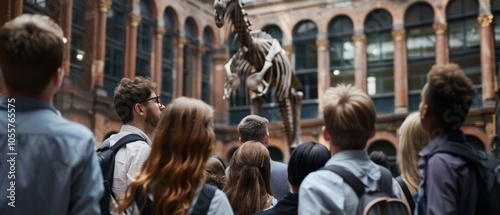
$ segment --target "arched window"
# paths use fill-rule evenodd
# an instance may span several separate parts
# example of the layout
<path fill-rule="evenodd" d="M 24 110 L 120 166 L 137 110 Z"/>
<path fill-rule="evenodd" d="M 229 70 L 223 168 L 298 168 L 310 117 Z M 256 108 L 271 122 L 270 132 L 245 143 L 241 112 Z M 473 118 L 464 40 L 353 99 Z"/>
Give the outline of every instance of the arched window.
<path fill-rule="evenodd" d="M 114 0 L 110 9 L 107 13 L 106 36 L 106 53 L 105 60 L 104 89 L 106 90 L 108 98 L 113 98 L 114 94 L 114 90 L 117 85 L 123 76 L 124 68 L 124 56 L 125 38 L 126 16 L 126 11 L 128 11 L 125 0 L 120 1 Z"/>
<path fill-rule="evenodd" d="M 136 76 L 150 77 L 151 63 L 152 34 L 153 32 L 153 22 L 151 4 L 150 0 L 141 0 L 140 3 L 141 16 L 141 20 L 137 30 L 137 43 L 136 66 Z"/>
<path fill-rule="evenodd" d="M 457 63 L 475 86 L 476 90 L 476 96 L 482 97 L 481 78 L 480 45 L 480 31 L 477 19 L 479 8 L 479 4 L 477 0 L 454 0 L 449 2 L 446 11 L 448 26 L 448 38 L 449 46 L 450 62 Z M 482 106 L 482 99 L 475 99 L 471 108 Z"/>
<path fill-rule="evenodd" d="M 196 50 L 199 43 L 198 38 L 198 29 L 196 24 L 192 17 L 186 18 L 185 26 L 184 31 L 185 29 L 186 43 L 184 46 L 183 53 L 184 58 L 183 67 L 183 95 L 188 97 L 192 97 L 194 92 L 193 91 L 194 76 L 196 71 L 197 65 L 197 52 Z"/>
<path fill-rule="evenodd" d="M 500 0 L 492 0 L 491 5 L 492 12 L 494 17 L 493 24 L 493 31 L 495 43 L 495 49 L 496 65 L 497 75 L 500 68 Z M 499 85 L 500 85 L 500 77 L 498 81 Z M 500 114 L 497 114 L 497 118 L 498 116 L 499 118 Z"/>
<path fill-rule="evenodd" d="M 413 111 L 417 110 L 420 103 L 420 92 L 426 82 L 426 75 L 434 63 L 435 65 L 435 35 L 432 26 L 434 19 L 434 12 L 431 6 L 426 3 L 417 3 L 409 7 L 405 15 L 405 27 L 407 39 L 407 57 L 408 73 L 409 105 L 409 111 Z"/>
<path fill-rule="evenodd" d="M 375 104 L 376 108 L 378 114 L 386 114 L 393 113 L 394 109 L 394 73 L 393 71 L 394 45 L 391 32 L 392 28 L 392 17 L 386 10 L 378 9 L 369 13 L 364 22 L 364 31 L 366 36 L 367 68 L 367 92 L 372 98 Z"/>
<path fill-rule="evenodd" d="M 331 81 L 330 82 L 332 87 L 340 83 L 350 84 L 354 84 L 354 58 L 355 54 L 354 45 L 352 40 L 353 30 L 353 24 L 351 20 L 346 16 L 339 16 L 330 21 L 328 28 L 328 38 L 329 42 L 330 62 Z"/>
<path fill-rule="evenodd" d="M 70 67 L 70 79 L 73 85 L 80 88 L 83 86 L 84 79 L 83 74 L 83 62 L 85 57 L 85 53 L 83 50 L 84 26 L 84 9 L 83 11 L 85 0 L 74 0 L 72 7 L 72 17 L 71 40 Z"/>
<path fill-rule="evenodd" d="M 59 12 L 59 5 L 60 7 L 59 1 L 41 0 L 24 0 L 23 3 L 23 15 L 24 13 L 35 14 L 41 14 L 53 17 Z"/>
<path fill-rule="evenodd" d="M 318 31 L 316 25 L 311 21 L 302 21 L 295 26 L 293 33 L 293 48 L 295 56 L 295 71 L 299 80 L 302 84 L 304 88 L 298 89 L 304 93 L 303 101 L 302 105 L 301 118 L 306 119 L 317 118 L 318 111 L 317 100 L 318 96 L 317 63 L 317 54 L 316 39 Z"/>
<path fill-rule="evenodd" d="M 272 37 L 280 42 L 280 45 L 282 45 L 283 34 L 281 28 L 276 25 L 267 25 L 261 30 L 267 33 L 272 36 Z"/>
<path fill-rule="evenodd" d="M 210 27 L 205 27 L 204 31 L 203 32 L 203 43 L 205 50 L 204 54 L 202 56 L 202 86 L 201 90 L 202 90 L 201 94 L 202 100 L 208 104 L 210 104 L 210 85 L 211 87 L 210 80 L 211 73 L 212 51 L 212 44 L 214 43 L 214 39 L 215 37 L 213 31 Z"/>
<path fill-rule="evenodd" d="M 172 74 L 173 67 L 174 45 L 174 36 L 176 35 L 175 24 L 176 17 L 174 12 L 170 7 L 165 10 L 164 16 L 165 30 L 166 30 L 165 34 L 163 38 L 162 47 L 162 81 L 161 94 L 162 100 L 165 105 L 169 103 L 172 99 L 173 87 L 173 72 Z"/>

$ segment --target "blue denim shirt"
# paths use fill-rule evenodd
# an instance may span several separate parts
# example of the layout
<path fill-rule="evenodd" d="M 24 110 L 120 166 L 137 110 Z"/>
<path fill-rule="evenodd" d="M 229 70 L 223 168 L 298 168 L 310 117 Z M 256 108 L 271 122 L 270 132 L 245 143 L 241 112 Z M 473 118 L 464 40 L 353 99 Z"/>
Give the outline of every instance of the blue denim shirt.
<path fill-rule="evenodd" d="M 38 100 L 16 97 L 12 98 L 0 97 L 0 154 L 1 159 L 0 164 L 0 214 L 10 215 L 39 214 L 56 214 L 87 215 L 100 214 L 99 201 L 103 193 L 103 186 L 101 170 L 98 164 L 94 150 L 94 138 L 89 129 L 81 125 L 67 120 L 60 116 L 59 112 L 48 104 Z M 13 141 L 7 138 L 15 134 L 15 145 L 7 145 Z M 8 123 L 15 126 L 15 130 L 8 131 Z M 16 114 L 8 117 L 8 111 Z"/>
<path fill-rule="evenodd" d="M 418 166 L 421 178 L 416 200 L 415 215 L 418 215 L 418 204 L 426 198 L 424 211 L 426 215 L 471 215 L 475 214 L 477 189 L 475 173 L 463 159 L 446 153 L 438 153 L 426 160 L 430 153 L 439 146 L 448 142 L 463 143 L 472 151 L 475 149 L 467 143 L 464 134 L 459 130 L 454 131 L 447 131 L 437 136 L 419 152 L 419 158 Z"/>

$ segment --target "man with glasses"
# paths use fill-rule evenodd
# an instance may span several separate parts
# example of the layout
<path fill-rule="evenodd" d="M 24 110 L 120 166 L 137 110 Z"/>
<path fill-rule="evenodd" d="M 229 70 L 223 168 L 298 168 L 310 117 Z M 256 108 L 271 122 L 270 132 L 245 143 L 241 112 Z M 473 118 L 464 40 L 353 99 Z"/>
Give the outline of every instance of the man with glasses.
<path fill-rule="evenodd" d="M 138 76 L 133 79 L 123 78 L 115 90 L 114 95 L 114 102 L 115 110 L 123 124 L 119 133 L 112 135 L 109 139 L 109 143 L 111 147 L 121 139 L 130 134 L 138 134 L 143 140 L 136 141 L 128 143 L 120 148 L 115 156 L 115 166 L 113 180 L 112 190 L 117 197 L 125 194 L 127 186 L 132 183 L 135 176 L 140 170 L 143 163 L 147 158 L 151 150 L 151 141 L 147 135 L 152 135 L 160 119 L 162 112 L 165 107 L 161 102 L 160 97 L 154 92 L 156 88 L 156 84 L 145 78 Z"/>

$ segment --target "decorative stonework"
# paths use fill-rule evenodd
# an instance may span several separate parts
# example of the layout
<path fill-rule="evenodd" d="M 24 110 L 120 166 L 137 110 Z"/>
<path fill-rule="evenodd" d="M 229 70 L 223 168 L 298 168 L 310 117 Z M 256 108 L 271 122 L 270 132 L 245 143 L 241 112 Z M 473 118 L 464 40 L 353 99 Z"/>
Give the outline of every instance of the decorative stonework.
<path fill-rule="evenodd" d="M 174 41 L 178 48 L 183 49 L 181 48 L 185 48 L 184 47 L 187 42 L 187 39 L 183 37 L 178 37 L 174 39 Z"/>
<path fill-rule="evenodd" d="M 355 46 L 361 46 L 365 44 L 366 42 L 366 36 L 364 34 L 361 34 L 357 35 L 353 35 L 352 38 L 353 42 Z"/>
<path fill-rule="evenodd" d="M 446 33 L 447 29 L 447 23 L 439 23 L 437 22 L 433 24 L 433 28 L 435 32 L 436 35 L 442 35 Z"/>
<path fill-rule="evenodd" d="M 482 15 L 478 17 L 478 21 L 479 25 L 483 28 L 489 27 L 493 20 L 493 15 L 491 14 L 487 15 Z"/>
<path fill-rule="evenodd" d="M 100 12 L 105 13 L 108 11 L 111 6 L 111 0 L 99 0 L 97 6 Z"/>
<path fill-rule="evenodd" d="M 137 27 L 139 24 L 141 20 L 141 17 L 138 15 L 133 13 L 129 13 L 128 18 L 129 18 L 129 22 L 130 26 L 135 27 Z"/>
<path fill-rule="evenodd" d="M 320 41 L 316 41 L 317 50 L 320 51 L 324 51 L 328 49 L 329 44 L 328 40 L 318 40 Z"/>
<path fill-rule="evenodd" d="M 155 33 L 155 34 L 157 38 L 158 39 L 162 39 L 166 32 L 165 28 L 163 27 L 157 27 Z"/>
<path fill-rule="evenodd" d="M 401 41 L 405 39 L 406 37 L 405 29 L 396 29 L 398 30 L 393 30 L 392 32 L 392 36 L 394 41 Z"/>

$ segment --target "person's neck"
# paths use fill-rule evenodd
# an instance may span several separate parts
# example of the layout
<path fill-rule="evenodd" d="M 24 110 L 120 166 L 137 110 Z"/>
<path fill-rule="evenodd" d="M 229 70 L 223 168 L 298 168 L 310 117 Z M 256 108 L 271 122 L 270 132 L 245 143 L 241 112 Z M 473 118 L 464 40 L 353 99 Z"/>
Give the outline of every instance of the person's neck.
<path fill-rule="evenodd" d="M 330 144 L 330 151 L 332 156 L 335 155 L 335 154 L 340 152 L 344 150 L 343 149 L 339 147 L 334 146 L 336 145 Z"/>
<path fill-rule="evenodd" d="M 133 126 L 139 129 L 145 133 L 147 135 L 149 135 L 151 132 L 147 130 L 145 125 L 143 125 L 145 124 L 140 122 L 134 121 L 129 122 L 124 124 L 127 125 Z"/>

